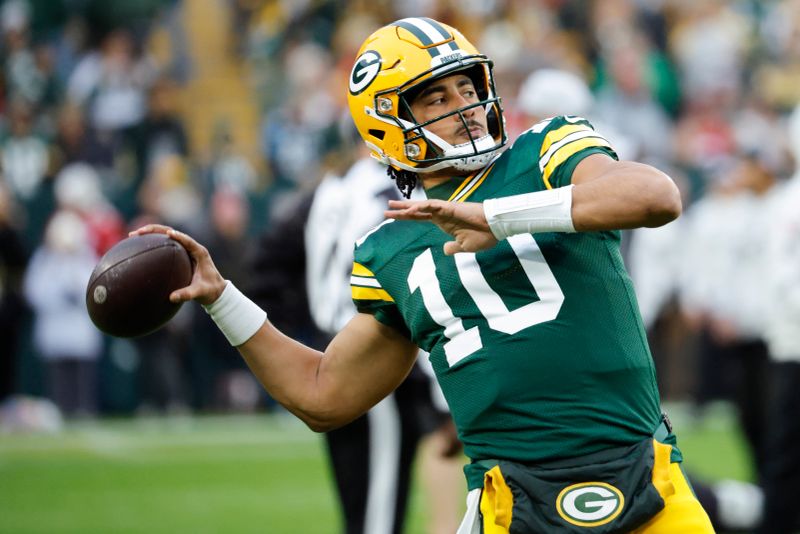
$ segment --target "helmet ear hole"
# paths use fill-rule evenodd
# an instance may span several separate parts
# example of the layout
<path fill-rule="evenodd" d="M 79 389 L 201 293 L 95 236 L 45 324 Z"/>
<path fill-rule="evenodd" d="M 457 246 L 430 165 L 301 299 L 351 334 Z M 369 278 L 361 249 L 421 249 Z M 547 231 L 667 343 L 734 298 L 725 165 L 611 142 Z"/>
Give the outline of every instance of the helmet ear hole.
<path fill-rule="evenodd" d="M 369 135 L 378 139 L 382 141 L 384 139 L 386 131 L 375 129 L 369 129 L 368 131 Z"/>

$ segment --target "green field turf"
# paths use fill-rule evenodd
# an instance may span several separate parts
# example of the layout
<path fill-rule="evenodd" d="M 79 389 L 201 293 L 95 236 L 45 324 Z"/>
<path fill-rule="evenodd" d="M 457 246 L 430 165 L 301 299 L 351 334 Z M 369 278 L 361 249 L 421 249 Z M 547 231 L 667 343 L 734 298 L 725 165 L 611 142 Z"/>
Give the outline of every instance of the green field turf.
<path fill-rule="evenodd" d="M 156 532 L 309 534 L 338 532 L 340 521 L 333 494 L 333 484 L 324 458 L 322 438 L 286 415 L 113 420 L 70 424 L 58 435 L 0 435 L 0 533 L 151 533 Z M 740 439 L 729 416 L 719 415 L 696 421 L 680 416 L 674 417 L 689 470 L 712 480 L 724 477 L 747 479 L 750 475 Z M 424 500 L 415 490 L 407 534 L 424 534 L 426 510 Z"/>

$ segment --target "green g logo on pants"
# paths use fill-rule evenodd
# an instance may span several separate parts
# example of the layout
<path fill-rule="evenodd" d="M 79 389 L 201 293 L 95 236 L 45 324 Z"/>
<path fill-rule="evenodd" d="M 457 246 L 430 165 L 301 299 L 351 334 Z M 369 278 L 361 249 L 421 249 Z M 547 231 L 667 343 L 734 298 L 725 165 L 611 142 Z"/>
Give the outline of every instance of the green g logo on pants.
<path fill-rule="evenodd" d="M 566 521 L 571 524 L 584 527 L 593 527 L 605 524 L 613 520 L 622 512 L 624 505 L 624 496 L 617 488 L 609 484 L 601 482 L 589 482 L 571 485 L 563 489 L 559 494 L 556 501 L 556 508 L 560 516 Z"/>

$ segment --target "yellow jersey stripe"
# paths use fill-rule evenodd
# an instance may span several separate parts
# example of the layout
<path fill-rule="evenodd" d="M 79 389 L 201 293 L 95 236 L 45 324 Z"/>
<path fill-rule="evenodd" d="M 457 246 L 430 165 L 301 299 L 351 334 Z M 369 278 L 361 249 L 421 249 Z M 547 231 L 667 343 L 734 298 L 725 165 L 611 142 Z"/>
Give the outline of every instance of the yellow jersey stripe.
<path fill-rule="evenodd" d="M 570 134 L 580 131 L 594 131 L 586 125 L 580 124 L 569 124 L 561 127 L 546 134 L 541 146 L 539 157 L 543 157 L 551 147 L 551 145 L 560 141 Z"/>
<path fill-rule="evenodd" d="M 395 301 L 385 290 L 381 289 L 363 287 L 351 286 L 351 292 L 353 300 L 379 300 L 391 302 Z"/>
<path fill-rule="evenodd" d="M 587 148 L 594 147 L 610 147 L 610 144 L 603 137 L 589 137 L 565 145 L 556 151 L 549 160 L 543 171 L 542 177 L 547 189 L 552 189 L 550 182 L 550 177 L 557 167 L 563 163 L 573 155 Z"/>
<path fill-rule="evenodd" d="M 481 175 L 476 183 L 467 190 L 461 197 L 457 199 L 457 202 L 464 202 L 468 198 L 480 187 L 483 182 L 489 175 L 494 165 L 490 166 L 486 172 Z"/>
<path fill-rule="evenodd" d="M 469 177 L 466 182 L 461 184 L 451 196 L 447 200 L 450 202 L 464 202 L 464 200 L 474 192 L 492 170 L 494 163 L 491 163 L 485 167 L 484 167 L 482 171 Z"/>
<path fill-rule="evenodd" d="M 499 158 L 500 154 L 498 154 L 493 157 L 483 169 L 477 173 L 467 177 L 451 195 L 447 200 L 450 201 L 462 202 L 477 189 L 484 179 L 491 171 L 494 166 L 494 162 Z"/>
<path fill-rule="evenodd" d="M 602 136 L 593 130 L 583 130 L 581 131 L 573 132 L 557 142 L 551 145 L 547 152 L 539 159 L 539 169 L 543 172 L 553 155 L 559 151 L 562 147 L 582 139 L 592 137 L 602 138 Z"/>
<path fill-rule="evenodd" d="M 353 266 L 352 275 L 359 276 L 363 276 L 372 277 L 376 276 L 372 272 L 360 263 L 354 262 Z"/>
<path fill-rule="evenodd" d="M 471 182 L 475 175 L 471 175 L 466 177 L 458 187 L 448 199 L 448 201 L 453 201 L 463 189 Z"/>

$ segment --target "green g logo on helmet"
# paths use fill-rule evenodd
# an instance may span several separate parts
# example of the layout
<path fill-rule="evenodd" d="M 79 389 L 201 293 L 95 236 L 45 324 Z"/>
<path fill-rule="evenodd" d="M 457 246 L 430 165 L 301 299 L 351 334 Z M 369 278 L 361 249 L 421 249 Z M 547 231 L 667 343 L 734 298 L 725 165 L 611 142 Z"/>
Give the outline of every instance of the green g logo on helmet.
<path fill-rule="evenodd" d="M 601 482 L 589 482 L 571 485 L 563 489 L 559 494 L 556 501 L 556 508 L 560 516 L 566 521 L 571 524 L 583 527 L 594 527 L 606 524 L 613 520 L 622 512 L 624 505 L 624 497 L 620 490 L 609 484 Z"/>
<path fill-rule="evenodd" d="M 381 65 L 381 57 L 379 53 L 372 50 L 368 50 L 359 56 L 355 63 L 351 73 L 349 85 L 350 94 L 357 95 L 364 91 L 372 82 L 377 76 L 380 71 Z"/>

